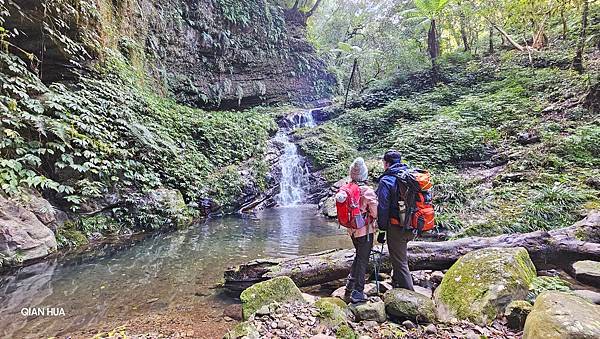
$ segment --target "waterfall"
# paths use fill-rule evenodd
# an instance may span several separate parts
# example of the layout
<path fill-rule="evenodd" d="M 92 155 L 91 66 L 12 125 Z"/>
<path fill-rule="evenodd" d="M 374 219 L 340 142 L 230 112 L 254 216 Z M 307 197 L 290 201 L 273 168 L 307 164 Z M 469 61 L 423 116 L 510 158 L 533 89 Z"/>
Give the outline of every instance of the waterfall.
<path fill-rule="evenodd" d="M 279 160 L 281 171 L 280 192 L 277 196 L 276 199 L 279 206 L 292 206 L 302 204 L 305 200 L 308 191 L 310 187 L 310 172 L 307 166 L 306 161 L 298 152 L 297 146 L 293 143 L 289 135 L 294 129 L 302 127 L 312 127 L 316 126 L 314 119 L 312 115 L 312 111 L 302 111 L 288 118 L 291 127 L 287 129 L 279 131 L 275 136 L 275 140 L 283 145 L 283 153 Z"/>

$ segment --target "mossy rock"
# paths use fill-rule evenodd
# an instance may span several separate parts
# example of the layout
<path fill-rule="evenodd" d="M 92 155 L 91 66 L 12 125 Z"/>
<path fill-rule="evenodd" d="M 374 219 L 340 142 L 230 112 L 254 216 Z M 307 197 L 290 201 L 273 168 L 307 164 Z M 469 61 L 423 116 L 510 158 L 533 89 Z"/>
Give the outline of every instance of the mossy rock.
<path fill-rule="evenodd" d="M 402 319 L 406 319 L 417 322 L 434 322 L 436 319 L 436 310 L 433 301 L 422 294 L 414 291 L 398 288 L 387 291 L 384 295 L 385 309 L 390 316 Z"/>
<path fill-rule="evenodd" d="M 342 325 L 347 324 L 347 320 L 345 312 L 346 307 L 345 302 L 343 308 L 340 303 L 334 300 L 340 298 L 321 298 L 314 304 L 318 311 L 318 318 L 320 318 L 322 323 L 328 326 L 333 328 L 338 327 Z"/>
<path fill-rule="evenodd" d="M 339 339 L 355 339 L 358 337 L 357 336 L 354 330 L 347 324 L 342 324 L 335 330 L 336 338 Z"/>
<path fill-rule="evenodd" d="M 600 338 L 600 306 L 592 304 L 587 300 L 569 293 L 554 291 L 546 291 L 539 295 L 534 305 L 533 309 L 527 318 L 524 329 L 523 336 L 524 339 L 554 339 L 577 338 Z"/>
<path fill-rule="evenodd" d="M 345 309 L 347 305 L 343 300 L 337 297 L 323 297 L 325 298 L 320 298 L 320 299 L 316 301 L 316 306 L 321 305 L 324 303 L 331 303 L 338 306 L 342 309 Z"/>
<path fill-rule="evenodd" d="M 536 276 L 536 269 L 525 248 L 519 247 L 515 248 L 489 248 L 473 251 L 463 256 L 448 270 L 434 295 L 437 306 L 438 314 L 441 320 L 448 320 L 455 318 L 466 320 L 481 324 L 491 323 L 497 316 L 502 314 L 509 303 L 513 300 L 521 300 L 527 296 L 530 284 Z"/>
<path fill-rule="evenodd" d="M 242 322 L 229 331 L 222 339 L 235 339 L 239 338 L 256 339 L 260 339 L 260 333 L 254 325 L 247 322 Z"/>
<path fill-rule="evenodd" d="M 284 276 L 282 277 L 278 277 L 252 285 L 241 293 L 240 298 L 242 302 L 242 308 L 243 318 L 247 319 L 259 309 L 263 306 L 268 305 L 274 302 L 304 301 L 303 297 L 301 292 L 295 284 L 289 277 Z"/>
<path fill-rule="evenodd" d="M 382 323 L 386 321 L 386 315 L 385 304 L 381 300 L 376 302 L 367 302 L 354 304 L 350 304 L 348 307 L 350 311 L 354 314 L 355 321 L 364 321 L 373 320 Z"/>

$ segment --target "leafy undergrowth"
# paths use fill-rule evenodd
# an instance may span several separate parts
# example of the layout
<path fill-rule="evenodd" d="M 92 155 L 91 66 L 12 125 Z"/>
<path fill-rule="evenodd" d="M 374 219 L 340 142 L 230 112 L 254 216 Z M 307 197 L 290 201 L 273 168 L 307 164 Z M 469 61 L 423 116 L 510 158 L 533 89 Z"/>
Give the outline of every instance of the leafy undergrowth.
<path fill-rule="evenodd" d="M 240 112 L 209 112 L 180 105 L 155 93 L 147 79 L 136 78 L 134 69 L 122 56 L 116 56 L 98 67 L 100 74 L 92 76 L 80 76 L 76 87 L 57 83 L 45 85 L 31 72 L 22 60 L 4 52 L 0 52 L 0 121 L 0 184 L 3 193 L 17 198 L 29 189 L 37 189 L 56 206 L 72 213 L 76 220 L 80 214 L 105 212 L 129 228 L 145 229 L 161 227 L 170 220 L 151 217 L 162 212 L 135 206 L 145 192 L 162 187 L 179 189 L 188 205 L 201 204 L 207 197 L 226 208 L 233 207 L 245 184 L 238 169 L 243 162 L 259 185 L 264 176 L 264 155 L 267 139 L 276 131 L 275 116 L 263 108 Z M 86 227 L 85 222 L 65 229 L 64 235 L 74 234 L 73 239 L 64 239 L 63 243 L 77 243 L 81 241 L 79 232 L 88 235 L 102 230 L 106 223 L 99 223 L 99 227 Z M 137 217 L 118 218 L 129 213 L 145 214 Z M 113 233 L 120 230 L 110 227 Z"/>
<path fill-rule="evenodd" d="M 507 53 L 498 60 L 468 61 L 457 74 L 456 67 L 446 69 L 445 82 L 428 91 L 419 90 L 388 101 L 382 107 L 370 109 L 367 105 L 342 111 L 319 127 L 320 135 L 298 135 L 302 142 L 311 146 L 302 148 L 332 183 L 346 174 L 347 167 L 355 155 L 359 154 L 370 159 L 371 177 L 374 181 L 383 169 L 376 158 L 388 149 L 397 149 L 403 153 L 405 161 L 412 165 L 429 168 L 435 176 L 435 197 L 438 225 L 462 235 L 483 235 L 553 229 L 570 225 L 587 209 L 599 208 L 600 154 L 600 118 L 586 102 L 586 95 L 598 80 L 596 72 L 580 75 L 570 70 L 543 66 L 550 63 L 537 62 L 536 67 L 522 66 L 522 55 Z"/>

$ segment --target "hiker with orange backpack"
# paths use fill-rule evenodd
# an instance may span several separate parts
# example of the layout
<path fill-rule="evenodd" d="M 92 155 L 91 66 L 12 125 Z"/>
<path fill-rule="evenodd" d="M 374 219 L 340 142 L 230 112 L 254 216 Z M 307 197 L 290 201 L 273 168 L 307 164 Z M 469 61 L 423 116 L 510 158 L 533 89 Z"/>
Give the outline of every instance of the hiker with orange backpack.
<path fill-rule="evenodd" d="M 371 250 L 373 245 L 373 238 L 376 230 L 377 208 L 378 204 L 375 192 L 371 187 L 367 185 L 368 175 L 368 170 L 363 158 L 358 158 L 354 160 L 349 169 L 349 174 L 351 181 L 347 184 L 341 187 L 335 197 L 336 201 L 336 207 L 338 214 L 338 221 L 342 226 L 346 227 L 354 245 L 356 252 L 347 281 L 344 298 L 347 301 L 355 303 L 366 301 L 367 297 L 364 293 L 364 288 Z"/>
<path fill-rule="evenodd" d="M 379 179 L 379 185 L 377 189 L 378 205 L 378 226 L 380 231 L 376 240 L 381 244 L 385 243 L 386 233 L 388 238 L 388 249 L 393 269 L 392 284 L 394 288 L 403 288 L 414 291 L 413 283 L 408 264 L 408 242 L 414 239 L 416 235 L 434 228 L 434 214 L 431 191 L 432 185 L 429 172 L 417 169 L 411 169 L 402 163 L 402 157 L 398 151 L 391 150 L 386 152 L 383 158 L 384 172 Z"/>

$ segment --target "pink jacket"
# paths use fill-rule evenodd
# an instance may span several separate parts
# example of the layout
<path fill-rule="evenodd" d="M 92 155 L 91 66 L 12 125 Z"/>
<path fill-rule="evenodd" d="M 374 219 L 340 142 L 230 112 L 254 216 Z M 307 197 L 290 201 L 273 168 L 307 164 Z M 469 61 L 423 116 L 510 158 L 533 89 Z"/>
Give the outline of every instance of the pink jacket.
<path fill-rule="evenodd" d="M 361 237 L 367 235 L 367 231 L 371 234 L 377 230 L 377 225 L 376 221 L 377 217 L 377 210 L 378 202 L 376 194 L 374 190 L 370 186 L 362 184 L 359 184 L 360 189 L 361 193 L 360 200 L 360 210 L 363 215 L 368 212 L 368 223 L 366 226 L 359 229 L 348 229 L 348 234 L 356 238 Z"/>

